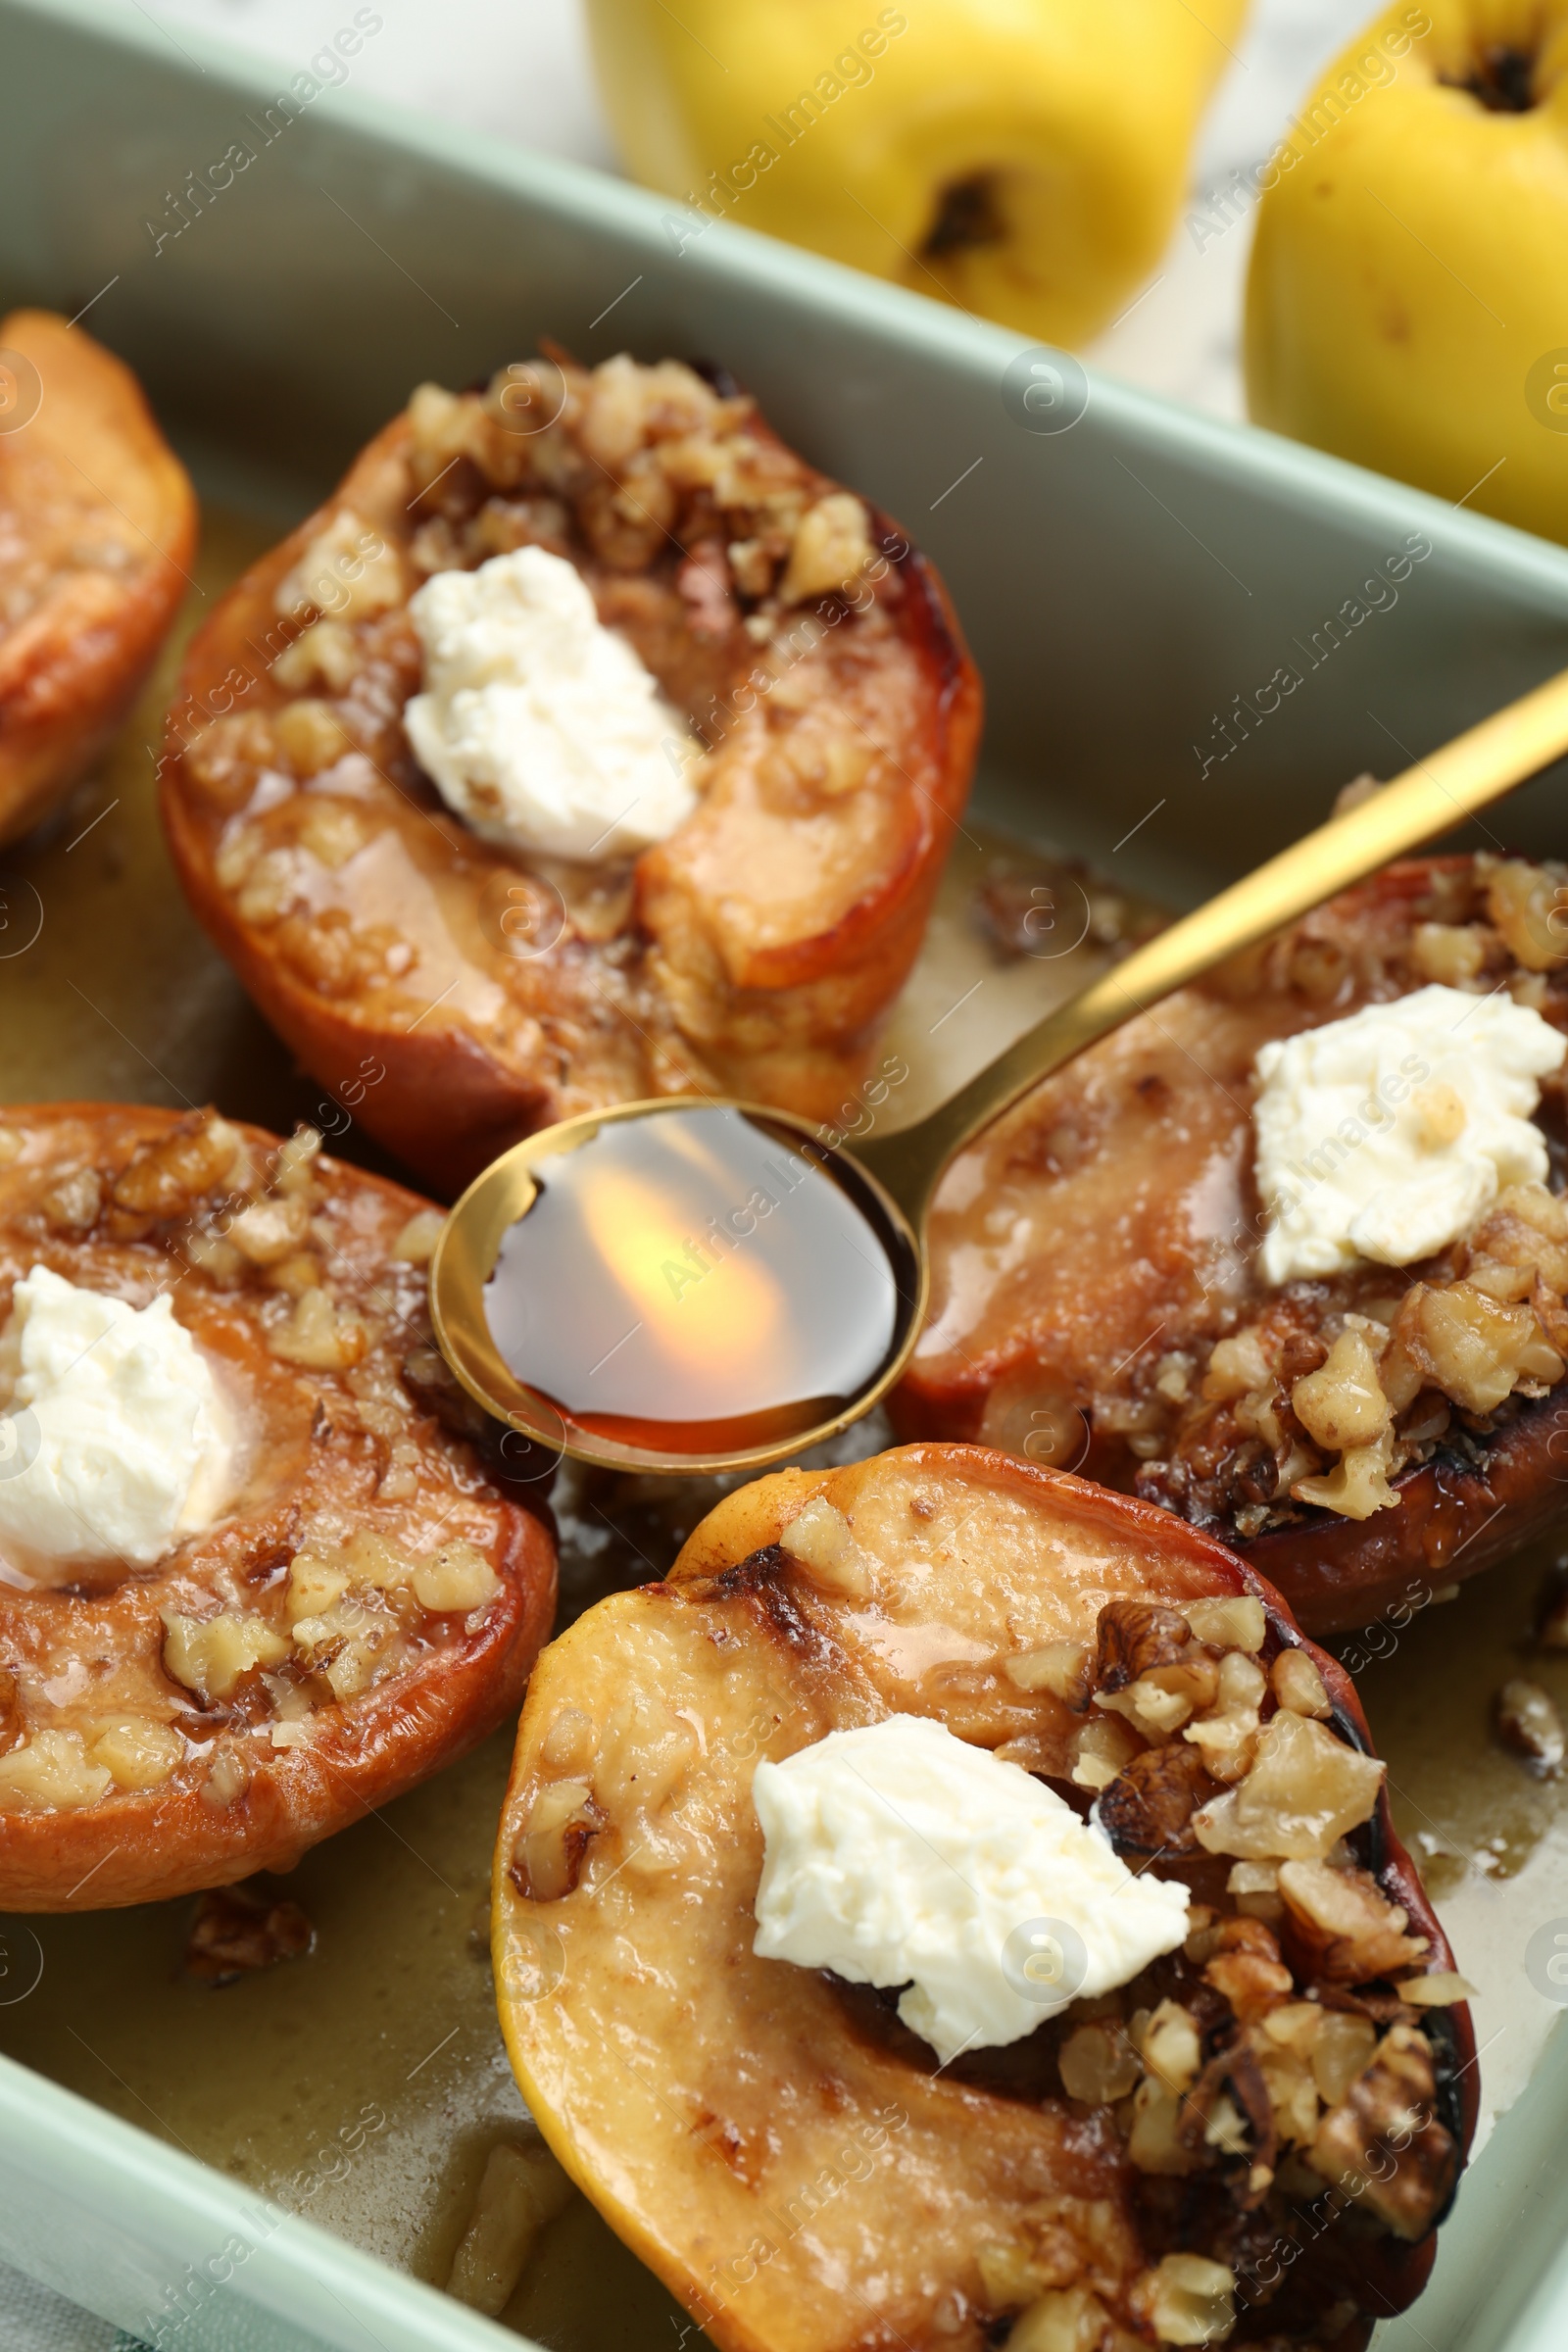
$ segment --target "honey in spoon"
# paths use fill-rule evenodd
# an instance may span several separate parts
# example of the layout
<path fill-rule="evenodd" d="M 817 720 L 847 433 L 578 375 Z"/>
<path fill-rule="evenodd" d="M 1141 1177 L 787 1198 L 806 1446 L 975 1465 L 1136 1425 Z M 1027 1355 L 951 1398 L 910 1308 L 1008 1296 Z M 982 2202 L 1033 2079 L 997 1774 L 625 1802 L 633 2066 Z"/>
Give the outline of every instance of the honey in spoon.
<path fill-rule="evenodd" d="M 872 1406 L 902 1373 L 917 1340 L 929 1279 L 924 1239 L 927 1206 L 952 1157 L 1038 1081 L 1135 1014 L 1454 825 L 1568 754 L 1568 672 L 1563 672 L 1425 759 L 1153 938 L 1024 1035 L 938 1108 L 912 1126 L 833 1151 L 791 1114 L 685 1098 L 631 1104 L 564 1123 L 512 1148 L 475 1180 L 449 1215 L 431 1264 L 431 1313 L 441 1348 L 471 1396 L 514 1429 L 583 1458 L 652 1470 L 749 1469 L 830 1436 Z"/>
<path fill-rule="evenodd" d="M 727 1104 L 670 1102 L 589 1118 L 551 1132 L 542 1153 L 519 1146 L 521 1185 L 481 1290 L 489 1346 L 517 1392 L 513 1422 L 568 1450 L 624 1448 L 623 1459 L 676 1461 L 684 1468 L 777 1447 L 843 1415 L 898 1357 L 915 1303 L 914 1256 L 865 1176 L 779 1116 Z"/>

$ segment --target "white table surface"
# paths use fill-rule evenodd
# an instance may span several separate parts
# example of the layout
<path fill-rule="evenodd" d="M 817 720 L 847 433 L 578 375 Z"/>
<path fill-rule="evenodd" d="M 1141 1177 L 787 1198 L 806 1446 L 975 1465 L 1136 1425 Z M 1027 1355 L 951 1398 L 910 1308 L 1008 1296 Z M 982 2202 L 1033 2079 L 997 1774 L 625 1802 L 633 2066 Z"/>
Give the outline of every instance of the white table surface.
<path fill-rule="evenodd" d="M 376 0 L 385 25 L 354 63 L 355 85 L 542 152 L 614 170 L 614 149 L 594 89 L 579 0 Z M 1237 362 L 1239 322 L 1250 230 L 1245 220 L 1218 237 L 1196 237 L 1184 213 L 1159 270 L 1142 296 L 1088 356 L 1125 379 L 1230 418 L 1245 415 Z M 1372 0 L 1253 0 L 1250 24 L 1217 92 L 1195 156 L 1192 213 L 1239 168 L 1258 162 L 1276 145 L 1286 121 L 1319 69 L 1372 13 Z M 184 24 L 227 39 L 298 71 L 350 14 L 329 0 L 153 0 L 143 10 L 176 46 Z M 0 2339 L 7 2352 L 111 2352 L 117 2332 L 0 2266 Z"/>

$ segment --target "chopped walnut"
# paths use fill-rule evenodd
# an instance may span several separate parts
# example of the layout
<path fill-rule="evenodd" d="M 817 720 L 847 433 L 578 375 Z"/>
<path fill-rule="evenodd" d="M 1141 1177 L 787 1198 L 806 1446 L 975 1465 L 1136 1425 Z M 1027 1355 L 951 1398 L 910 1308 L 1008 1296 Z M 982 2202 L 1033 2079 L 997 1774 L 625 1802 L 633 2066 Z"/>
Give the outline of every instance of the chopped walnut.
<path fill-rule="evenodd" d="M 1007 2352 L 1088 2352 L 1103 2343 L 1109 2316 L 1100 2298 L 1086 2285 L 1045 2292 L 1022 2312 L 1005 2338 Z"/>
<path fill-rule="evenodd" d="M 1162 2000 L 1135 2034 L 1138 2048 L 1151 2075 L 1176 2095 L 1184 2094 L 1194 2082 L 1201 2065 L 1201 2039 L 1196 2019 L 1190 2010 L 1170 1999 Z"/>
<path fill-rule="evenodd" d="M 1277 1925 L 1285 1917 L 1285 1907 L 1279 1892 L 1279 1867 L 1272 1860 L 1237 1860 L 1227 1877 L 1226 1891 L 1234 1897 L 1238 1913 Z"/>
<path fill-rule="evenodd" d="M 1413 2242 L 1426 2234 L 1448 2200 L 1457 2174 L 1458 2152 L 1450 2135 L 1435 2116 L 1436 2084 L 1430 2046 L 1418 2029 L 1396 2023 L 1378 2045 L 1371 2062 L 1323 2120 L 1308 2159 L 1316 2171 L 1371 2209 L 1396 2236 Z"/>
<path fill-rule="evenodd" d="M 1541 1778 L 1556 1777 L 1561 1771 L 1565 1752 L 1564 1727 L 1557 1706 L 1544 1687 L 1525 1679 L 1512 1678 L 1501 1687 L 1495 1702 L 1496 1733 L 1502 1744 L 1527 1760 L 1534 1772 Z"/>
<path fill-rule="evenodd" d="M 385 985 L 411 971 L 417 959 L 417 952 L 394 924 L 357 923 L 346 908 L 332 906 L 313 916 L 285 914 L 296 893 L 293 887 L 281 894 L 275 913 L 246 919 L 268 920 L 282 916 L 275 941 L 278 956 L 321 995 L 331 998 L 354 996 L 372 986 Z"/>
<path fill-rule="evenodd" d="M 1196 1711 L 1213 1705 L 1219 1687 L 1220 1671 L 1215 1661 L 1194 1644 L 1177 1665 L 1155 1667 L 1118 1690 L 1098 1692 L 1096 1703 L 1106 1710 L 1123 1714 L 1148 1739 L 1163 1739 L 1189 1721 Z"/>
<path fill-rule="evenodd" d="M 185 1744 L 179 1734 L 166 1723 L 144 1714 L 126 1714 L 108 1719 L 88 1733 L 90 1762 L 108 1769 L 118 1787 L 135 1789 L 155 1788 L 167 1782 L 184 1757 Z"/>
<path fill-rule="evenodd" d="M 323 797 L 309 804 L 297 833 L 298 846 L 328 870 L 335 871 L 348 863 L 371 839 L 371 829 L 362 811 L 342 802 Z"/>
<path fill-rule="evenodd" d="M 1205 1397 L 1221 1401 L 1243 1396 L 1251 1392 L 1272 1388 L 1273 1370 L 1263 1350 L 1260 1335 L 1254 1326 L 1215 1343 L 1201 1388 Z"/>
<path fill-rule="evenodd" d="M 1319 1861 L 1298 1860 L 1281 1864 L 1278 1886 L 1290 1916 L 1293 1934 L 1313 1978 L 1326 1982 L 1359 1984 L 1420 1966 L 1429 1948 L 1425 1939 L 1407 1936 L 1408 1916 L 1403 1907 L 1387 1901 L 1371 1875 L 1358 1869 L 1341 1870 Z"/>
<path fill-rule="evenodd" d="M 0 1809 L 11 1807 L 25 1811 L 74 1810 L 95 1803 L 113 1784 L 108 1767 L 89 1759 L 79 1732 L 45 1728 L 34 1731 L 28 1739 L 0 1757 Z"/>
<path fill-rule="evenodd" d="M 1344 1743 L 1320 1723 L 1281 1710 L 1261 1729 L 1256 1761 L 1248 1777 L 1194 1817 L 1198 1840 L 1211 1853 L 1322 1861 L 1345 1833 L 1368 1819 L 1375 1808 L 1387 1770 L 1383 1763 Z"/>
<path fill-rule="evenodd" d="M 1107 2104 L 1128 2094 L 1141 2079 L 1144 2067 L 1122 2025 L 1113 2018 L 1081 2025 L 1063 2042 L 1058 2053 L 1058 2069 L 1066 2095 L 1089 2104 Z"/>
<path fill-rule="evenodd" d="M 209 1110 L 190 1114 L 166 1136 L 140 1146 L 111 1187 L 111 1200 L 117 1208 L 162 1221 L 184 1216 L 227 1175 L 234 1163 L 239 1141 L 233 1129 Z"/>
<path fill-rule="evenodd" d="M 1405 2003 L 1417 2007 L 1447 2007 L 1475 1998 L 1477 1989 L 1470 1982 L 1456 1972 L 1443 1971 L 1419 1977 L 1401 1979 L 1398 1985 L 1399 1998 Z"/>
<path fill-rule="evenodd" d="M 1093 1672 L 1093 1653 L 1086 1645 L 1066 1640 L 1047 1645 L 1039 1650 L 1011 1656 L 1003 1661 L 1003 1674 L 1018 1689 L 1025 1690 L 1047 1690 L 1080 1713 L 1088 1704 Z"/>
<path fill-rule="evenodd" d="M 1378 1380 L 1377 1362 L 1361 1330 L 1348 1327 L 1334 1344 L 1323 1366 L 1296 1382 L 1291 1393 L 1292 1407 L 1314 1443 L 1336 1451 L 1372 1445 L 1389 1426 L 1393 1411 Z"/>
<path fill-rule="evenodd" d="M 264 926 L 279 922 L 300 894 L 301 887 L 296 857 L 291 849 L 272 849 L 258 857 L 249 867 L 235 902 L 237 914 L 248 924 Z"/>
<path fill-rule="evenodd" d="M 1418 973 L 1429 981 L 1462 990 L 1480 975 L 1487 958 L 1487 934 L 1480 926 L 1423 922 L 1416 925 L 1412 937 L 1412 956 Z"/>
<path fill-rule="evenodd" d="M 252 1779 L 252 1763 L 242 1747 L 232 1740 L 220 1739 L 213 1743 L 209 1765 L 199 1791 L 201 1801 L 212 1810 L 224 1811 L 244 1794 Z"/>
<path fill-rule="evenodd" d="M 239 713 L 215 719 L 184 747 L 182 764 L 201 798 L 226 809 L 239 808 L 249 799 L 259 775 L 272 763 L 276 752 L 270 724 L 263 713 Z"/>
<path fill-rule="evenodd" d="M 820 1496 L 809 1499 L 798 1515 L 780 1532 L 779 1544 L 804 1566 L 815 1582 L 827 1590 L 856 1598 L 866 1597 L 872 1590 L 871 1562 L 858 1545 L 845 1516 Z"/>
<path fill-rule="evenodd" d="M 1180 2135 L 1181 2101 L 1177 2092 L 1152 2072 L 1139 2084 L 1134 2094 L 1127 2143 L 1128 2158 L 1137 2170 L 1158 2176 L 1182 2177 L 1199 2171 L 1200 2160 Z"/>
<path fill-rule="evenodd" d="M 577 1883 L 583 1859 L 601 1818 L 588 1783 L 569 1779 L 550 1784 L 535 1797 L 525 1829 L 516 1841 L 510 1872 L 520 1892 L 534 1901 L 554 1901 L 570 1892 Z"/>
<path fill-rule="evenodd" d="M 316 536 L 274 593 L 277 612 L 296 617 L 321 615 L 343 621 L 361 618 L 402 603 L 406 593 L 402 563 L 378 531 L 351 511 L 342 508 Z"/>
<path fill-rule="evenodd" d="M 226 1237 L 247 1260 L 255 1265 L 269 1265 L 286 1260 L 298 1253 L 310 1228 L 310 1202 L 302 1196 L 284 1197 L 275 1195 L 251 1202 L 231 1220 Z"/>
<path fill-rule="evenodd" d="M 1200 1755 L 1191 1746 L 1161 1743 L 1133 1756 L 1101 1795 L 1097 1813 L 1102 1828 L 1118 1847 L 1157 1855 L 1189 1852 L 1195 1843 L 1191 1827 L 1192 1814 L 1215 1789 Z"/>
<path fill-rule="evenodd" d="M 273 1355 L 318 1370 L 346 1370 L 363 1359 L 368 1343 L 363 1322 L 351 1311 L 337 1307 L 327 1290 L 318 1285 L 305 1290 L 297 1299 L 290 1320 L 270 1334 L 269 1345 Z"/>
<path fill-rule="evenodd" d="M 203 1621 L 168 1608 L 163 1614 L 166 1633 L 162 1658 L 169 1674 L 207 1703 L 230 1697 L 243 1678 L 257 1668 L 275 1665 L 288 1654 L 289 1642 L 259 1615 L 240 1616 L 224 1610 Z"/>
<path fill-rule="evenodd" d="M 187 1940 L 184 1963 L 187 1974 L 214 1988 L 225 1986 L 245 1976 L 310 1953 L 315 1943 L 315 1930 L 300 1904 L 286 1898 L 270 1899 L 241 1886 L 215 1889 L 199 1897 Z"/>
<path fill-rule="evenodd" d="M 354 739 L 328 703 L 315 698 L 304 698 L 286 705 L 273 714 L 274 738 L 295 774 L 308 779 L 332 765 L 354 746 Z"/>
<path fill-rule="evenodd" d="M 65 1233 L 85 1233 L 96 1224 L 102 1208 L 103 1187 L 98 1171 L 89 1165 L 60 1179 L 44 1195 L 39 1204 L 45 1221 L 55 1231 Z"/>
<path fill-rule="evenodd" d="M 1246 2020 L 1261 2015 L 1291 1993 L 1294 1982 L 1290 1969 L 1282 1963 L 1279 1945 L 1263 1920 L 1244 1915 L 1220 1922 L 1214 1932 L 1213 1947 L 1203 1967 L 1204 1980 L 1228 2001 L 1238 2017 Z"/>
<path fill-rule="evenodd" d="M 1375 1441 L 1348 1448 L 1328 1475 L 1299 1478 L 1289 1489 L 1295 1499 L 1360 1521 L 1382 1509 L 1397 1508 L 1399 1497 L 1388 1481 L 1394 1458 L 1392 1432 L 1386 1429 Z"/>
<path fill-rule="evenodd" d="M 1230 1785 L 1243 1779 L 1253 1767 L 1261 1726 L 1260 1707 L 1268 1686 L 1266 1676 L 1250 1655 L 1233 1649 L 1222 1658 L 1214 1702 L 1204 1715 L 1185 1728 L 1183 1739 L 1199 1749 L 1207 1772 L 1216 1780 Z"/>
<path fill-rule="evenodd" d="M 424 1209 L 416 1212 L 403 1228 L 393 1246 L 391 1255 L 397 1261 L 417 1265 L 427 1264 L 433 1254 L 446 1221 L 442 1210 Z"/>
<path fill-rule="evenodd" d="M 271 668 L 278 683 L 294 693 L 320 682 L 337 694 L 348 689 L 361 668 L 363 657 L 353 630 L 340 620 L 324 619 L 313 624 L 278 656 Z"/>
<path fill-rule="evenodd" d="M 1502 1304 L 1463 1280 L 1443 1290 L 1419 1283 L 1407 1293 L 1395 1325 L 1392 1348 L 1402 1352 L 1425 1378 L 1466 1410 L 1485 1414 L 1499 1405 L 1521 1379 L 1554 1383 L 1563 1376 L 1563 1359 L 1548 1346 L 1531 1309 Z"/>
<path fill-rule="evenodd" d="M 1544 972 L 1561 964 L 1568 956 L 1568 889 L 1562 878 L 1563 869 L 1550 870 L 1510 858 L 1491 863 L 1487 896 L 1488 911 L 1510 954 L 1531 972 Z"/>
<path fill-rule="evenodd" d="M 1133 2289 L 1133 2302 L 1158 2342 L 1185 2347 L 1217 2342 L 1229 2333 L 1234 2324 L 1235 2275 L 1228 2267 L 1193 2253 L 1166 2254 L 1155 2268 L 1145 2273 Z"/>
<path fill-rule="evenodd" d="M 1249 1594 L 1191 1603 L 1184 1613 L 1197 1640 L 1216 1647 L 1233 1648 L 1253 1654 L 1263 1646 L 1268 1624 L 1263 1602 Z"/>
<path fill-rule="evenodd" d="M 1299 1715 L 1325 1720 L 1332 1715 L 1332 1706 L 1319 1668 L 1304 1649 L 1286 1647 L 1277 1654 L 1270 1675 L 1270 1681 L 1279 1706 Z"/>
<path fill-rule="evenodd" d="M 1113 1600 L 1101 1610 L 1098 1623 L 1095 1679 L 1097 1696 L 1115 1693 L 1152 1670 L 1179 1663 L 1193 1639 L 1192 1627 L 1181 1612 L 1150 1602 Z"/>
<path fill-rule="evenodd" d="M 849 588 L 872 566 L 873 553 L 865 509 L 860 501 L 849 492 L 832 492 L 808 509 L 800 521 L 779 592 L 784 605 L 794 605 Z"/>
<path fill-rule="evenodd" d="M 1142 1749 L 1137 1733 L 1118 1716 L 1102 1716 L 1084 1725 L 1074 1733 L 1071 1744 L 1070 1778 L 1075 1786 L 1098 1791 L 1107 1788 Z"/>

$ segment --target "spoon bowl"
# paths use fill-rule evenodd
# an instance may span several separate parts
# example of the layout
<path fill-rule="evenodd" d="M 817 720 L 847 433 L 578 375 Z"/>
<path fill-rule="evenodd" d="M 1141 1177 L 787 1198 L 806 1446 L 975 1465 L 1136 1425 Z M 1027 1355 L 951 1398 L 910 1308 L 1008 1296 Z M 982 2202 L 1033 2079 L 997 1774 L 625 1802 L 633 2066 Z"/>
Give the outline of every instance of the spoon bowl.
<path fill-rule="evenodd" d="M 870 1409 L 902 1374 L 918 1336 L 926 1301 L 925 1259 L 913 1225 L 876 1177 L 849 1153 L 826 1147 L 810 1122 L 770 1107 L 689 1095 L 635 1102 L 577 1116 L 517 1143 L 480 1173 L 448 1216 L 430 1267 L 435 1338 L 461 1382 L 488 1412 L 542 1447 L 615 1468 L 679 1474 L 755 1469 L 829 1438 Z"/>
<path fill-rule="evenodd" d="M 520 1141 L 485 1169 L 450 1211 L 431 1265 L 430 1290 L 436 1339 L 459 1380 L 489 1413 L 546 1448 L 619 1469 L 682 1473 L 755 1470 L 832 1437 L 872 1408 L 902 1375 L 918 1341 L 929 1290 L 925 1216 L 942 1175 L 958 1152 L 1039 1081 L 1127 1020 L 1487 806 L 1568 753 L 1568 672 L 1563 672 L 1410 768 L 1160 933 L 1035 1026 L 923 1120 L 836 1150 L 806 1119 L 769 1107 L 693 1095 L 631 1102 L 565 1121 Z"/>

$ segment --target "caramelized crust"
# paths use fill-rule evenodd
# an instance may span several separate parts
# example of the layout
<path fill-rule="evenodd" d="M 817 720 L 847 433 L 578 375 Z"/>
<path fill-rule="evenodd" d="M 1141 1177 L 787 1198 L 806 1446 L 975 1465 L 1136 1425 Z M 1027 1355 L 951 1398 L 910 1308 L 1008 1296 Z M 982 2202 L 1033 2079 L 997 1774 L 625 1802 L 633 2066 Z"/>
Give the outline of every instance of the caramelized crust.
<path fill-rule="evenodd" d="M 197 513 L 190 481 L 165 442 L 131 372 L 81 329 L 46 312 L 19 311 L 0 320 L 0 349 L 24 357 L 14 397 L 23 421 L 0 434 L 0 842 L 16 837 L 40 819 L 102 750 L 143 682 L 175 614 L 196 546 Z"/>
<path fill-rule="evenodd" d="M 416 1195 L 319 1156 L 310 1130 L 283 1147 L 261 1130 L 150 1108 L 68 1103 L 7 1109 L 0 1130 L 0 1319 L 15 1282 L 37 1265 L 140 1307 L 164 1294 L 208 1359 L 240 1432 L 236 1488 L 214 1527 L 186 1539 L 148 1572 L 96 1564 L 45 1588 L 0 1560 L 0 1652 L 8 1700 L 0 1767 L 0 1907 L 16 1910 L 93 1908 L 157 1899 L 290 1866 L 305 1849 L 466 1751 L 514 1708 L 555 1607 L 553 1533 L 498 1485 L 496 1468 L 428 1414 L 413 1390 L 429 1349 L 423 1270 L 437 1217 Z"/>
<path fill-rule="evenodd" d="M 987 1450 L 927 1444 L 821 1475 L 787 1470 L 731 1494 L 694 1533 L 667 1582 L 601 1601 L 543 1653 L 526 1700 L 497 1850 L 494 1950 L 503 2028 L 529 2107 L 564 2166 L 725 2352 L 970 2352 L 1205 2341 L 1205 2331 L 1282 2352 L 1359 2352 L 1374 2323 L 1419 2291 L 1474 2122 L 1473 2037 L 1453 1994 L 1448 1948 L 1392 1828 L 1360 1709 L 1343 1670 L 1301 1639 L 1273 1592 L 1222 1547 L 1166 1513 Z M 762 1841 L 750 1791 L 757 1763 L 893 1713 L 918 1713 L 1048 1779 L 1082 1812 L 1092 1801 L 1130 1864 L 1186 1880 L 1194 1898 L 1187 1944 L 1103 2000 L 1075 2002 L 1017 2043 L 938 2063 L 880 1993 L 753 1952 Z M 1224 1821 L 1231 1800 L 1250 1805 L 1241 1834 Z M 1312 1842 L 1325 1860 L 1278 1860 Z"/>
<path fill-rule="evenodd" d="M 485 392 L 454 396 L 428 384 L 362 455 L 330 501 L 238 584 L 194 641 L 169 727 L 163 804 L 174 862 L 201 919 L 275 1026 L 321 1080 L 335 1086 L 372 1053 L 388 1073 L 362 1104 L 368 1127 L 441 1189 L 455 1188 L 520 1133 L 604 1103 L 692 1089 L 728 1091 L 827 1118 L 861 1075 L 879 1021 L 911 965 L 974 759 L 980 690 L 939 581 L 891 525 L 788 451 L 746 400 L 670 362 L 646 369 L 620 358 L 591 372 L 550 362 L 501 370 Z M 420 681 L 420 652 L 405 607 L 425 577 L 533 544 L 571 561 L 704 746 L 697 811 L 637 860 L 586 867 L 487 845 L 445 807 L 411 756 L 400 713 Z"/>
<path fill-rule="evenodd" d="M 1261 1208 L 1253 1178 L 1252 1062 L 1259 1046 L 1439 981 L 1483 996 L 1499 988 L 1568 1029 L 1568 869 L 1482 857 L 1410 861 L 1337 900 L 1203 985 L 1179 992 L 1050 1078 L 958 1158 L 931 1214 L 933 1310 L 892 1409 L 903 1434 L 979 1439 L 1144 1495 L 1247 1550 L 1314 1633 L 1348 1629 L 1492 1564 L 1558 1513 L 1568 1403 L 1568 1202 L 1543 1186 L 1513 1187 L 1452 1250 L 1405 1269 L 1364 1263 L 1341 1276 L 1267 1288 L 1260 1273 Z M 1564 1074 L 1545 1080 L 1540 1112 L 1557 1188 L 1562 1185 Z"/>

